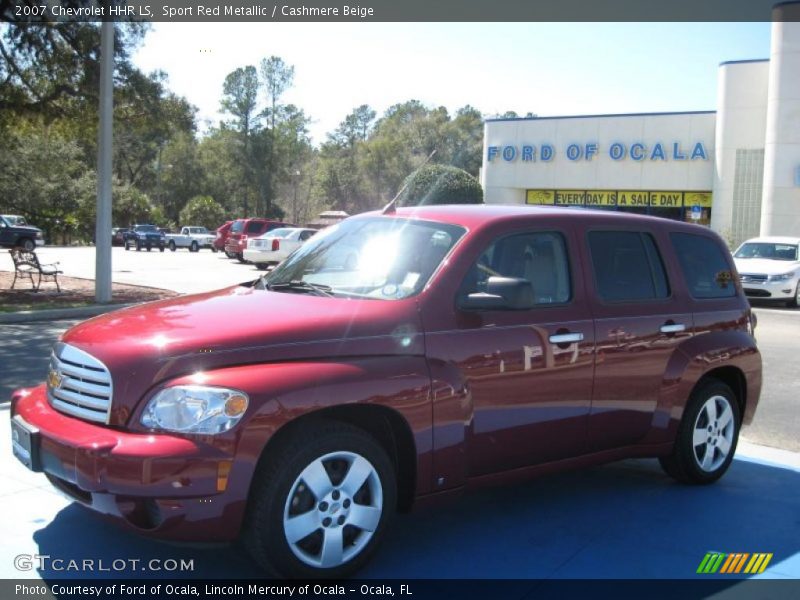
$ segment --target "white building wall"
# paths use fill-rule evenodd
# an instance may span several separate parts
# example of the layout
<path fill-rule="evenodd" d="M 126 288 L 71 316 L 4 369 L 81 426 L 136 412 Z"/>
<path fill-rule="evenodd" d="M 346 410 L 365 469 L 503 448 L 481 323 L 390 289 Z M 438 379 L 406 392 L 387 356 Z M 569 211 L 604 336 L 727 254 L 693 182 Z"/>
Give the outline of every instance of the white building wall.
<path fill-rule="evenodd" d="M 678 113 L 670 114 L 545 118 L 486 122 L 484 140 L 483 184 L 487 203 L 525 203 L 525 189 L 689 190 L 708 191 L 712 189 L 714 166 L 715 115 L 711 113 Z M 565 148 L 574 143 L 584 148 L 587 143 L 597 143 L 597 154 L 589 160 L 568 160 Z M 491 146 L 501 148 L 512 146 L 517 149 L 517 157 L 509 162 L 500 153 L 488 161 L 488 153 Z M 616 141 L 628 148 L 625 158 L 614 161 L 609 155 L 609 148 Z M 638 141 L 647 148 L 645 160 L 636 161 L 630 157 L 630 146 Z M 538 153 L 542 144 L 549 144 L 556 150 L 553 159 L 548 162 L 539 161 Z M 520 149 L 525 145 L 536 146 L 537 155 L 534 161 L 521 160 Z M 706 160 L 689 158 L 696 142 L 702 142 L 707 156 Z M 649 160 L 652 150 L 659 141 L 663 146 L 667 160 Z M 679 152 L 687 156 L 686 160 L 674 160 L 673 145 L 676 141 L 679 145 Z"/>
<path fill-rule="evenodd" d="M 800 2 L 776 7 L 772 29 L 765 155 L 764 184 L 761 218 L 761 235 L 800 235 L 800 153 L 800 21 Z M 796 22 L 788 22 L 791 17 Z"/>
<path fill-rule="evenodd" d="M 716 120 L 715 165 L 713 184 L 713 207 L 710 224 L 714 230 L 726 234 L 732 230 L 733 204 L 737 150 L 759 150 L 764 148 L 767 116 L 767 95 L 769 76 L 769 62 L 764 60 L 723 63 L 718 70 L 718 103 Z"/>

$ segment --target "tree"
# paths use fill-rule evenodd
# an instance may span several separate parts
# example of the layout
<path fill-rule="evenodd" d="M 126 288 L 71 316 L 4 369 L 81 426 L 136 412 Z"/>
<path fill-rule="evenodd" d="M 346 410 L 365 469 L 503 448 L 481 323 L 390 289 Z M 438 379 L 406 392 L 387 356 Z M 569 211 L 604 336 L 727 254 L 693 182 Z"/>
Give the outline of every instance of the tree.
<path fill-rule="evenodd" d="M 410 174 L 404 183 L 404 188 L 398 200 L 399 205 L 411 206 L 443 204 L 483 204 L 483 191 L 478 181 L 464 170 L 453 167 L 440 165 L 427 165 Z"/>
<path fill-rule="evenodd" d="M 228 125 L 238 132 L 240 146 L 238 166 L 244 183 L 246 187 L 242 196 L 243 207 L 245 216 L 249 211 L 249 199 L 255 192 L 257 187 L 256 176 L 256 168 L 252 150 L 252 143 L 251 139 L 257 128 L 260 117 L 257 112 L 258 89 L 259 85 L 256 69 L 252 65 L 237 69 L 228 74 L 223 85 L 222 111 L 232 115 L 233 119 Z"/>
<path fill-rule="evenodd" d="M 357 107 L 352 111 L 332 134 L 329 134 L 329 138 L 332 142 L 341 146 L 348 146 L 352 148 L 357 142 L 367 140 L 369 134 L 373 126 L 376 116 L 376 112 L 368 105 L 364 104 Z"/>
<path fill-rule="evenodd" d="M 225 209 L 210 196 L 194 196 L 186 205 L 180 213 L 180 223 L 182 226 L 187 225 L 192 225 L 203 226 L 210 230 L 214 230 L 224 222 L 226 216 Z"/>

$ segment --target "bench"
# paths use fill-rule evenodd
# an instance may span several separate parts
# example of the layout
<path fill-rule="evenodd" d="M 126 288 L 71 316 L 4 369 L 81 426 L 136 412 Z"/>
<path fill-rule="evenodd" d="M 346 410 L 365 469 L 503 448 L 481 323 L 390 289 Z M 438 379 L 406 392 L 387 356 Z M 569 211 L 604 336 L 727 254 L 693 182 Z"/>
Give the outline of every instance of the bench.
<path fill-rule="evenodd" d="M 51 278 L 56 284 L 58 292 L 60 293 L 60 287 L 57 276 L 63 272 L 57 268 L 58 262 L 50 264 L 41 264 L 35 252 L 26 250 L 22 248 L 14 248 L 9 251 L 13 261 L 15 269 L 14 279 L 12 283 L 11 289 L 13 289 L 17 279 L 26 277 L 30 279 L 32 288 L 38 292 L 43 278 L 47 281 L 47 278 Z M 34 277 L 38 277 L 35 282 Z"/>

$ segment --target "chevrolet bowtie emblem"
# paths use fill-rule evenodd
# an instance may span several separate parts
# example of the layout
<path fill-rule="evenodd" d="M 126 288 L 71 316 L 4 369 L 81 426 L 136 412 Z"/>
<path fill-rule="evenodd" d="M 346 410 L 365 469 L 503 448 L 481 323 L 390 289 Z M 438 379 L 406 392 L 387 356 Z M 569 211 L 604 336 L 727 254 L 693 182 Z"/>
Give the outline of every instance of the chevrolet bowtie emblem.
<path fill-rule="evenodd" d="M 51 388 L 55 389 L 59 388 L 62 382 L 62 376 L 55 370 L 50 370 L 48 377 L 48 383 Z"/>

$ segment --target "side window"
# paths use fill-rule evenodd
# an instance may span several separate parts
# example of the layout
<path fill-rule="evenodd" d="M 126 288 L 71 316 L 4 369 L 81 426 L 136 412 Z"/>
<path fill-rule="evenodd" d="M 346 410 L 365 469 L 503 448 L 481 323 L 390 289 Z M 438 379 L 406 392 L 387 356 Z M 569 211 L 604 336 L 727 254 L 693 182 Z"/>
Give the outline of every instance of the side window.
<path fill-rule="evenodd" d="M 729 263 L 726 259 L 721 248 L 713 239 L 699 235 L 673 232 L 670 236 L 690 293 L 695 298 L 717 298 L 732 297 L 736 295 L 736 289 Z"/>
<path fill-rule="evenodd" d="M 246 233 L 257 233 L 261 232 L 263 226 L 262 222 L 252 221 L 247 224 Z M 272 228 L 267 228 L 268 230 Z"/>
<path fill-rule="evenodd" d="M 571 300 L 571 289 L 568 258 L 565 241 L 561 233 L 551 232 L 538 232 L 506 236 L 495 241 L 484 251 L 468 273 L 459 290 L 459 298 L 472 293 L 486 291 L 487 279 L 494 276 L 520 278 L 530 282 L 533 292 L 534 303 L 538 305 L 561 304 Z"/>
<path fill-rule="evenodd" d="M 662 260 L 652 236 L 643 232 L 619 231 L 596 231 L 588 233 L 588 240 L 595 280 L 600 297 L 606 302 L 627 302 L 652 300 L 669 297 L 670 290 Z"/>
<path fill-rule="evenodd" d="M 309 231 L 302 231 L 299 237 L 300 241 L 305 241 L 309 239 L 312 235 L 315 232 Z"/>

